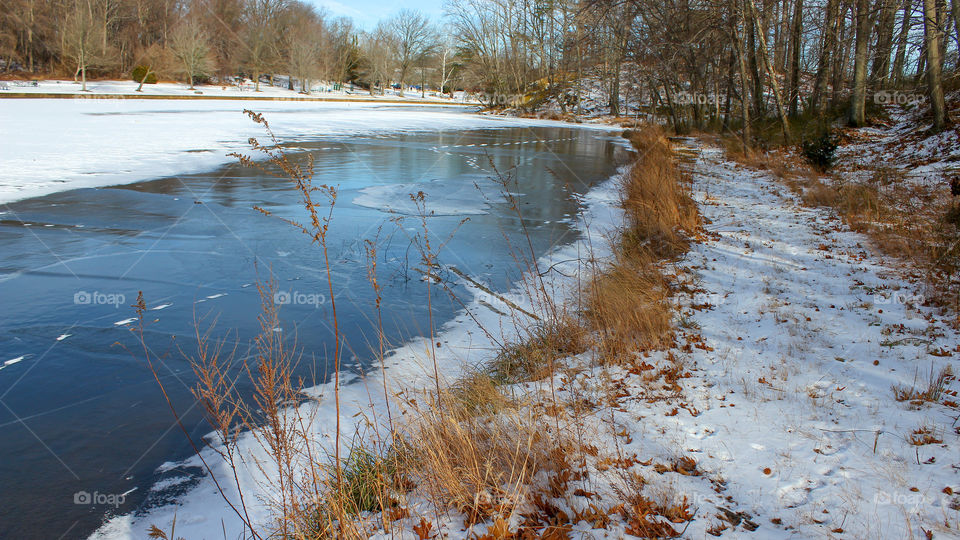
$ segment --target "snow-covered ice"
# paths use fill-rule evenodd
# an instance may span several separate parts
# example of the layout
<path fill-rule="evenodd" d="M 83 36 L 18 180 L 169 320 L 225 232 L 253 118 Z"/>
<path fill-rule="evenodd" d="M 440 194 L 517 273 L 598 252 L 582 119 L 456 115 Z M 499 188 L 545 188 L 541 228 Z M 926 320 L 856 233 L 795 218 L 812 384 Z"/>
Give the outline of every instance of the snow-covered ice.
<path fill-rule="evenodd" d="M 264 130 L 241 113 L 245 108 L 265 114 L 281 141 L 330 139 L 334 144 L 337 137 L 398 132 L 453 130 L 540 125 L 564 125 L 558 122 L 500 118 L 469 114 L 461 107 L 435 107 L 425 110 L 421 104 L 402 105 L 359 102 L 305 102 L 285 101 L 94 99 L 0 99 L 0 144 L 0 204 L 72 189 L 124 184 L 161 177 L 209 170 L 235 159 L 226 155 L 232 152 L 249 152 L 249 137 L 266 138 Z"/>

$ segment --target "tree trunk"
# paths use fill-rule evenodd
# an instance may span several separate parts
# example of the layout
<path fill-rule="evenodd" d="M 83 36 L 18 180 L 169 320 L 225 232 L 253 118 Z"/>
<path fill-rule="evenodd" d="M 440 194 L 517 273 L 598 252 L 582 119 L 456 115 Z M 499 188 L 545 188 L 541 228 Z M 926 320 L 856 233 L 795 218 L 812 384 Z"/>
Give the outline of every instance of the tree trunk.
<path fill-rule="evenodd" d="M 752 91 L 754 112 L 758 117 L 764 117 L 764 96 L 763 89 L 764 83 L 757 56 L 757 48 L 756 29 L 752 22 L 748 23 L 746 17 L 744 22 L 747 33 L 747 48 L 750 73 L 752 77 L 753 87 Z"/>
<path fill-rule="evenodd" d="M 736 13 L 736 19 L 733 26 L 734 47 L 738 62 L 738 68 L 741 86 L 740 94 L 742 123 L 742 142 L 744 153 L 748 152 L 751 145 L 750 122 L 750 108 L 748 95 L 747 66 L 747 61 L 743 49 L 743 43 L 739 29 L 741 27 L 747 28 L 743 6 L 736 0 L 730 0 L 731 10 Z"/>
<path fill-rule="evenodd" d="M 609 79 L 610 83 L 609 98 L 609 111 L 611 116 L 618 117 L 620 116 L 620 110 L 619 106 L 620 96 L 620 72 L 619 65 L 615 63 L 613 70 Z"/>
<path fill-rule="evenodd" d="M 758 43 L 760 48 L 758 52 L 772 91 L 774 96 L 775 103 L 786 143 L 790 145 L 791 137 L 789 123 L 784 105 L 782 96 L 777 78 L 771 67 L 768 54 L 765 35 L 759 13 L 756 9 L 753 0 L 748 0 L 752 17 L 755 25 L 757 34 L 759 38 Z"/>
<path fill-rule="evenodd" d="M 882 88 L 886 86 L 889 73 L 896 6 L 893 0 L 877 0 L 877 8 L 879 12 L 877 46 L 870 78 L 878 87 Z"/>
<path fill-rule="evenodd" d="M 955 39 L 957 46 L 958 51 L 960 51 L 960 0 L 951 0 L 951 15 L 953 20 L 955 33 Z"/>
<path fill-rule="evenodd" d="M 941 71 L 941 34 L 937 19 L 936 0 L 923 0 L 924 26 L 924 40 L 926 52 L 927 64 L 926 74 L 929 99 L 930 99 L 935 131 L 941 131 L 946 124 L 946 116 Z"/>
<path fill-rule="evenodd" d="M 846 69 L 846 62 L 849 55 L 849 41 L 847 38 L 847 33 L 846 14 L 849 7 L 845 2 L 839 3 L 838 20 L 838 39 L 836 44 L 836 48 L 833 53 L 832 72 L 832 81 L 831 104 L 834 108 L 838 107 L 840 94 Z"/>
<path fill-rule="evenodd" d="M 152 70 L 150 66 L 147 66 L 146 72 L 143 76 L 139 82 L 138 87 L 136 90 L 137 92 L 141 92 L 144 83 L 151 74 Z"/>
<path fill-rule="evenodd" d="M 852 126 L 861 126 L 865 124 L 865 106 L 867 86 L 867 73 L 868 49 L 871 31 L 870 24 L 868 0 L 856 0 L 856 38 L 853 88 L 851 96 L 849 114 L 849 121 Z"/>
<path fill-rule="evenodd" d="M 795 117 L 798 113 L 799 91 L 799 74 L 802 46 L 802 12 L 803 0 L 795 0 L 792 25 L 791 38 L 791 53 L 788 92 L 790 101 L 789 110 L 790 117 Z"/>
<path fill-rule="evenodd" d="M 828 0 L 825 10 L 824 19 L 824 25 L 825 33 L 818 61 L 818 65 L 813 94 L 811 101 L 811 106 L 821 117 L 824 111 L 823 100 L 826 89 L 827 81 L 830 71 L 830 66 L 832 58 L 831 54 L 836 47 L 837 31 L 837 0 Z"/>
<path fill-rule="evenodd" d="M 903 79 L 909 31 L 912 23 L 912 12 L 913 8 L 911 0 L 904 0 L 902 21 L 900 30 L 897 41 L 897 49 L 891 76 L 897 84 L 901 83 Z"/>

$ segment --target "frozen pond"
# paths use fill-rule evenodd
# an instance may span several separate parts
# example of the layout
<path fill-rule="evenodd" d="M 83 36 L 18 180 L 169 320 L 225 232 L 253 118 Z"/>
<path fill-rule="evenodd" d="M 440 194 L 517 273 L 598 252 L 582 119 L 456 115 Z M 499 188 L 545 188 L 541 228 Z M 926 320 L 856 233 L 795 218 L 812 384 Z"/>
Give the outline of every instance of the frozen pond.
<path fill-rule="evenodd" d="M 210 172 L 173 176 L 121 186 L 61 192 L 0 205 L 0 518 L 0 538 L 81 538 L 96 529 L 105 514 L 125 513 L 167 502 L 176 492 L 151 491 L 159 464 L 188 457 L 192 451 L 173 419 L 131 333 L 132 304 L 141 290 L 149 308 L 146 338 L 167 389 L 195 438 L 207 432 L 189 391 L 194 376 L 181 351 L 192 352 L 195 320 L 205 329 L 216 318 L 215 335 L 236 338 L 242 352 L 258 328 L 256 279 L 273 275 L 288 300 L 281 308 L 282 332 L 305 352 L 297 373 L 309 382 L 323 382 L 333 344 L 322 252 L 278 217 L 302 219 L 305 215 L 288 183 L 236 164 L 226 164 Z M 378 239 L 378 267 L 384 291 L 385 332 L 393 344 L 427 332 L 426 284 L 418 273 L 419 255 L 412 241 L 421 230 L 408 193 L 425 192 L 430 233 L 437 243 L 453 235 L 439 259 L 500 291 L 520 275 L 510 248 L 526 249 L 520 222 L 490 179 L 495 167 L 516 176 L 525 223 L 537 255 L 573 240 L 578 195 L 611 175 L 623 148 L 606 132 L 558 126 L 487 123 L 446 128 L 440 123 L 398 133 L 386 121 L 380 131 L 283 138 L 293 156 L 314 155 L 317 182 L 340 185 L 329 241 L 340 327 L 346 337 L 345 369 L 358 373 L 373 366 L 373 296 L 366 275 L 364 241 Z M 460 304 L 434 288 L 434 319 L 437 326 L 452 318 Z M 79 493 L 124 494 L 121 504 L 86 504 Z M 252 209 L 256 204 L 278 216 L 269 218 Z M 465 290 L 451 279 L 451 291 L 464 296 Z"/>

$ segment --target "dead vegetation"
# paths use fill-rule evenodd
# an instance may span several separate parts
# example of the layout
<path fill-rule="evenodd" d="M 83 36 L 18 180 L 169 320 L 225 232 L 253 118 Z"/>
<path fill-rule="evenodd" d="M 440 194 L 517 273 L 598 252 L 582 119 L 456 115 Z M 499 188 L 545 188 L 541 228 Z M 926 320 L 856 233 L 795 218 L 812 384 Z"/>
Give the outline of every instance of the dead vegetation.
<path fill-rule="evenodd" d="M 926 385 L 919 387 L 915 386 L 895 385 L 892 388 L 895 399 L 902 402 L 909 402 L 915 405 L 921 405 L 925 403 L 939 403 L 945 396 L 945 392 L 950 392 L 946 386 L 956 378 L 951 367 L 952 366 L 948 365 L 937 371 L 932 368 L 932 366 Z"/>

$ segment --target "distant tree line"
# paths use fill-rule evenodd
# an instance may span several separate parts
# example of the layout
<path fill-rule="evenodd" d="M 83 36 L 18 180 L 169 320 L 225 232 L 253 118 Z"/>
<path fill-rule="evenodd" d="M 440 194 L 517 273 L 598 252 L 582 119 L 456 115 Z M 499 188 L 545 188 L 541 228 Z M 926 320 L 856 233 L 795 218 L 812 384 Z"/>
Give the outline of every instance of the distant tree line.
<path fill-rule="evenodd" d="M 221 83 L 240 76 L 250 78 L 259 89 L 260 82 L 281 73 L 290 84 L 307 93 L 315 81 L 362 84 L 374 91 L 390 84 L 432 84 L 439 88 L 455 71 L 452 51 L 445 49 L 439 33 L 425 16 L 405 9 L 367 33 L 356 28 L 350 18 L 332 17 L 302 0 L 5 0 L 0 16 L 0 71 L 17 71 L 32 74 L 68 73 L 83 82 L 90 76 L 127 76 L 139 67 L 138 74 L 180 79 L 189 83 L 212 78 Z M 446 72 L 438 75 L 436 65 L 446 63 Z"/>

